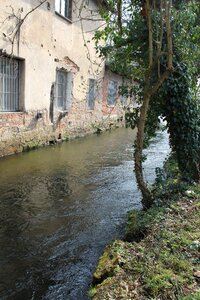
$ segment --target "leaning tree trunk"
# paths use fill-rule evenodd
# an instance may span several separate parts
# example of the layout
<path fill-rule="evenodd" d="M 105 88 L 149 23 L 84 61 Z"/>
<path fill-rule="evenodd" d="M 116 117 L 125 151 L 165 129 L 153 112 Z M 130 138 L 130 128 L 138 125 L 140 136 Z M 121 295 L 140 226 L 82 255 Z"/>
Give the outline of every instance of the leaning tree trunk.
<path fill-rule="evenodd" d="M 144 92 L 143 100 L 142 105 L 140 112 L 140 116 L 138 121 L 137 128 L 138 129 L 135 144 L 134 161 L 135 159 L 135 171 L 137 183 L 142 194 L 142 204 L 144 209 L 148 209 L 152 203 L 152 196 L 150 191 L 147 185 L 144 180 L 142 164 L 142 153 L 144 141 L 144 137 L 145 125 L 148 111 L 150 98 L 151 96 L 149 90 L 149 86 L 151 71 L 153 64 L 153 39 L 152 20 L 151 13 L 150 4 L 149 0 L 147 0 L 145 5 L 145 9 L 147 13 L 147 25 L 148 29 L 149 59 L 149 69 L 146 74 Z"/>
<path fill-rule="evenodd" d="M 143 209 L 147 209 L 151 206 L 153 202 L 153 198 L 151 192 L 146 183 L 144 179 L 143 173 L 142 162 L 142 154 L 144 141 L 145 127 L 149 105 L 150 100 L 153 95 L 157 92 L 162 84 L 169 76 L 172 71 L 173 73 L 173 56 L 172 35 L 170 21 L 170 14 L 171 2 L 168 0 L 161 0 L 160 4 L 161 18 L 161 22 L 160 43 L 154 56 L 154 52 L 153 44 L 152 11 L 150 10 L 154 9 L 150 6 L 150 1 L 146 0 L 145 8 L 147 13 L 147 23 L 149 39 L 148 38 L 149 48 L 149 66 L 146 75 L 145 81 L 144 94 L 138 122 L 137 126 L 138 130 L 135 145 L 134 159 L 135 161 L 135 171 L 137 183 L 140 190 L 142 194 L 142 201 Z M 158 71 L 158 78 L 151 87 L 150 81 L 152 81 L 153 76 L 155 67 L 159 60 L 160 61 L 163 36 L 163 8 L 165 11 L 165 18 L 167 38 L 167 64 L 166 69 L 162 75 Z"/>
<path fill-rule="evenodd" d="M 157 92 L 164 81 L 168 78 L 170 74 L 173 70 L 173 67 L 168 66 L 168 67 L 165 71 L 158 79 L 153 87 L 149 87 L 149 77 L 146 80 L 146 92 L 144 93 L 141 110 L 140 109 L 140 114 L 137 126 L 137 130 L 138 128 L 135 144 L 134 158 L 135 164 L 135 171 L 137 183 L 140 190 L 142 194 L 142 201 L 143 209 L 147 209 L 152 205 L 153 199 L 151 192 L 148 187 L 144 179 L 143 173 L 142 162 L 142 154 L 144 141 L 145 127 L 150 100 L 153 95 Z M 148 76 L 152 73 L 150 68 Z"/>
<path fill-rule="evenodd" d="M 150 94 L 148 93 L 144 95 L 143 102 L 141 109 L 137 127 L 138 131 L 137 130 L 137 135 L 135 143 L 135 150 L 134 154 L 135 166 L 135 172 L 137 183 L 142 194 L 142 203 L 143 209 L 149 209 L 152 203 L 152 195 L 145 181 L 144 180 L 142 164 L 142 154 L 144 139 L 144 132 L 147 115 L 149 104 L 150 98 Z"/>
<path fill-rule="evenodd" d="M 153 40 L 152 19 L 150 5 L 149 0 L 147 0 L 145 4 L 145 8 L 147 15 L 148 38 L 149 56 L 149 67 L 146 73 L 145 80 L 144 94 L 138 122 L 137 127 L 138 130 L 136 139 L 135 144 L 134 161 L 135 159 L 135 171 L 137 183 L 140 190 L 142 194 L 142 201 L 143 209 L 147 209 L 151 206 L 152 202 L 152 196 L 150 191 L 144 179 L 143 172 L 142 164 L 142 160 L 143 150 L 145 125 L 149 106 L 149 102 L 151 97 L 149 84 L 150 80 L 151 72 L 153 64 Z"/>

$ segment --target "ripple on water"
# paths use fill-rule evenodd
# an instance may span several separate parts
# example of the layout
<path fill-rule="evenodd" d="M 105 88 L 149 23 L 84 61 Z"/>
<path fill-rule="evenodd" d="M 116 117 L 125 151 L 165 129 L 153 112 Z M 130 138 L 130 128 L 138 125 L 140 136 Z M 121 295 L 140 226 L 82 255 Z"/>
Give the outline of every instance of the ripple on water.
<path fill-rule="evenodd" d="M 128 211 L 133 208 L 141 208 L 140 195 L 134 178 L 132 161 L 134 132 L 123 128 L 97 136 L 93 136 L 56 146 L 45 148 L 0 160 L 0 193 L 1 197 L 0 206 L 0 260 L 1 264 L 0 273 L 0 299 L 23 299 L 30 300 L 46 299 L 87 300 L 86 292 L 92 279 L 92 273 L 103 248 L 110 239 L 122 237 Z M 157 139 L 156 145 L 152 144 L 149 150 L 150 157 L 145 163 L 145 174 L 149 181 L 154 181 L 154 167 L 160 166 L 169 150 L 166 137 L 161 134 Z"/>

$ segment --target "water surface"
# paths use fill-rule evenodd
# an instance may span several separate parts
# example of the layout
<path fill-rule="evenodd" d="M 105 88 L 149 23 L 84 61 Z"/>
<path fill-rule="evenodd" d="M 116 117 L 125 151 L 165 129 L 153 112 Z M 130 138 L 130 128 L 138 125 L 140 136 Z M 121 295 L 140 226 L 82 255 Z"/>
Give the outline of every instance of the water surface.
<path fill-rule="evenodd" d="M 140 208 L 140 196 L 134 179 L 132 157 L 134 137 L 134 131 L 123 128 L 97 136 L 95 135 L 54 146 L 48 147 L 22 154 L 1 159 L 0 164 L 0 299 L 9 299 L 30 300 L 46 299 L 87 300 L 86 292 L 91 282 L 93 272 L 98 259 L 105 245 L 109 240 L 122 237 L 128 211 L 133 208 Z M 148 151 L 150 155 L 145 164 L 145 177 L 151 183 L 154 179 L 154 167 L 161 166 L 164 158 L 169 151 L 166 136 L 160 133 Z"/>

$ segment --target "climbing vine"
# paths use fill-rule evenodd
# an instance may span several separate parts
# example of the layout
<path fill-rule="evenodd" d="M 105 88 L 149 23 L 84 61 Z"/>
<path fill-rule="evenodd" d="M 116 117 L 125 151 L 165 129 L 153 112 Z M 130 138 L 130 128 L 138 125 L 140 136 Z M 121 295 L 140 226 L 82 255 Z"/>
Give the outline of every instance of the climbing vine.
<path fill-rule="evenodd" d="M 164 83 L 159 92 L 154 98 L 151 104 L 151 108 L 149 112 L 149 120 L 152 114 L 162 115 L 166 121 L 170 139 L 170 144 L 173 152 L 175 152 L 179 168 L 183 179 L 188 180 L 194 180 L 198 182 L 200 179 L 200 102 L 198 98 L 198 91 L 197 80 L 200 70 L 200 62 L 198 58 L 200 54 L 200 30 L 199 21 L 200 5 L 192 1 L 189 6 L 184 4 L 174 16 L 174 64 L 175 70 Z M 187 36 L 183 35 L 187 31 Z M 151 126 L 154 122 L 150 122 Z"/>
<path fill-rule="evenodd" d="M 170 138 L 170 142 L 172 149 L 176 154 L 178 165 L 184 179 L 199 181 L 200 177 L 200 116 L 199 103 L 195 97 L 195 95 L 190 88 L 190 78 L 186 66 L 184 65 L 179 66 L 179 73 L 177 72 L 171 76 L 165 84 L 160 92 L 160 96 L 163 103 L 163 115 L 167 121 Z"/>
<path fill-rule="evenodd" d="M 138 98 L 140 105 L 136 110 L 128 110 L 126 114 L 127 126 L 133 128 L 137 126 L 139 132 L 135 146 L 135 165 L 136 177 L 143 196 L 143 207 L 150 207 L 152 202 L 151 193 L 144 181 L 142 171 L 142 149 L 148 145 L 150 137 L 155 134 L 160 115 L 165 118 L 170 136 L 171 149 L 176 152 L 179 167 L 183 177 L 199 181 L 199 155 L 200 149 L 199 138 L 199 104 L 195 92 L 200 68 L 198 58 L 200 54 L 200 28 L 199 23 L 200 5 L 198 1 L 188 1 L 148 0 L 142 1 L 136 0 L 130 1 L 126 0 L 117 2 L 109 0 L 111 9 L 103 12 L 102 15 L 107 24 L 103 30 L 96 32 L 96 43 L 99 54 L 107 58 L 107 62 L 111 70 L 138 81 Z M 99 40 L 106 40 L 106 46 L 99 46 Z"/>

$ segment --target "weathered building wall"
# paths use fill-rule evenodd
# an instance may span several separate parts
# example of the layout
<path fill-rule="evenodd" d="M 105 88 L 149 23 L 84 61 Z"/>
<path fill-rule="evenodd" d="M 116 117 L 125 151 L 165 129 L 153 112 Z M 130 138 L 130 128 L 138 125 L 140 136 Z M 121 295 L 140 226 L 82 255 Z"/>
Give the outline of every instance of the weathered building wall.
<path fill-rule="evenodd" d="M 130 93 L 131 88 L 138 84 L 135 82 L 130 81 L 132 80 L 122 78 L 120 75 L 113 73 L 107 66 L 104 76 L 103 86 L 102 105 L 102 112 L 105 120 L 109 117 L 110 120 L 118 120 L 125 117 L 124 116 L 127 108 L 133 109 L 132 108 L 137 108 L 137 102 L 134 96 L 132 95 L 131 97 Z M 113 81 L 117 83 L 117 89 L 115 101 L 112 105 L 108 103 L 109 91 L 109 81 Z M 127 90 L 127 95 L 123 96 L 120 92 L 122 86 L 124 86 Z"/>
<path fill-rule="evenodd" d="M 121 76 L 118 75 L 111 72 L 112 71 L 107 70 L 105 73 L 103 85 L 103 93 L 102 110 L 104 117 L 110 116 L 112 119 L 116 119 L 119 116 L 121 116 L 121 112 L 123 111 L 123 106 L 121 102 L 121 95 L 117 92 L 116 100 L 114 104 L 109 105 L 108 102 L 108 101 L 109 81 L 112 80 L 116 82 L 117 82 L 118 89 L 122 84 L 122 80 Z"/>
<path fill-rule="evenodd" d="M 38 5 L 38 0 L 0 0 L 1 8 L 0 17 L 1 25 L 0 48 L 3 56 L 10 55 L 19 62 L 20 74 L 20 88 L 19 111 L 0 111 L 0 156 L 19 152 L 25 149 L 34 147 L 38 145 L 47 144 L 55 139 L 81 135 L 109 125 L 111 115 L 117 119 L 122 113 L 119 107 L 110 112 L 110 108 L 106 106 L 106 95 L 104 95 L 106 88 L 106 79 L 103 88 L 104 64 L 96 55 L 93 38 L 94 30 L 100 25 L 99 21 L 91 21 L 96 14 L 97 8 L 96 1 L 89 1 L 89 6 L 81 11 L 81 19 L 79 7 L 82 1 L 73 1 L 72 20 L 68 20 L 55 12 L 55 0 L 49 0 L 29 14 L 22 25 L 14 40 L 13 39 L 17 22 L 15 15 L 23 20 L 25 15 Z M 72 82 L 70 108 L 59 110 L 55 102 L 57 70 L 72 74 Z M 93 79 L 98 86 L 93 109 L 88 108 L 88 87 L 89 79 Z"/>

